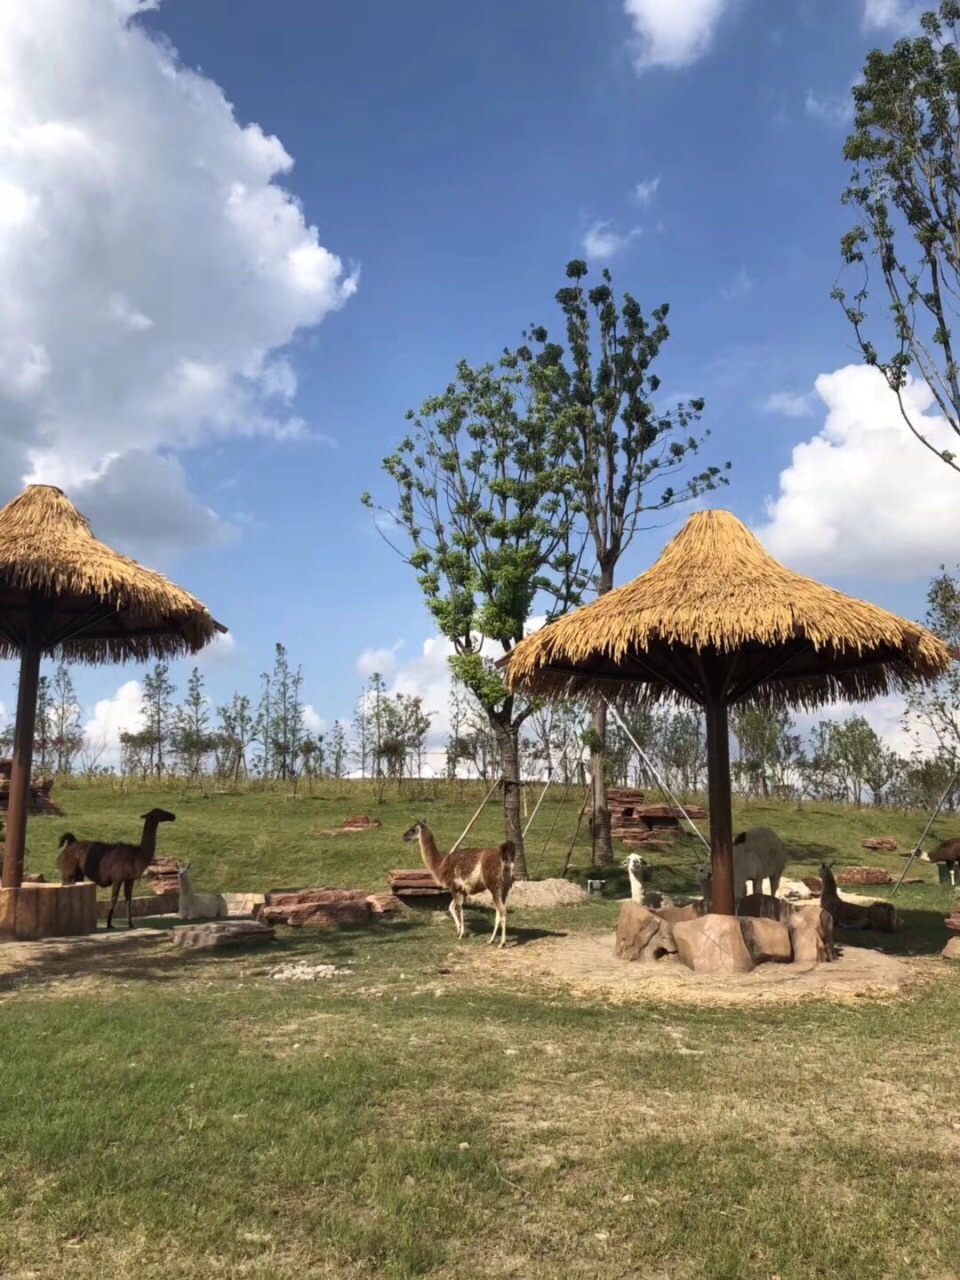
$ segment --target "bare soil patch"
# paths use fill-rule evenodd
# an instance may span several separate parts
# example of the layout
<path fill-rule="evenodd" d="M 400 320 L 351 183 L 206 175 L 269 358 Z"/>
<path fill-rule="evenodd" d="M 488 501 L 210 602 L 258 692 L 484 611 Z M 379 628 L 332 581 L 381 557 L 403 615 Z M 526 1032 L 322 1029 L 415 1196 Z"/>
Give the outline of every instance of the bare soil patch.
<path fill-rule="evenodd" d="M 595 999 L 598 994 L 615 1001 L 650 1000 L 720 1006 L 748 1004 L 790 1003 L 814 997 L 847 1003 L 868 996 L 896 996 L 904 993 L 907 987 L 922 980 L 930 967 L 925 961 L 909 961 L 874 950 L 844 944 L 842 957 L 834 963 L 815 965 L 763 964 L 749 974 L 716 976 L 696 974 L 671 957 L 652 964 L 624 961 L 614 955 L 615 932 L 573 933 L 560 937 L 535 939 L 516 949 L 511 958 L 511 982 L 521 975 L 558 984 Z M 476 964 L 485 968 L 502 964 L 504 958 L 477 953 Z"/>
<path fill-rule="evenodd" d="M 507 910 L 536 910 L 578 905 L 590 901 L 590 896 L 581 886 L 560 877 L 540 880 L 518 881 L 512 885 L 507 898 Z M 491 895 L 486 891 L 468 898 L 468 905 L 493 907 Z"/>

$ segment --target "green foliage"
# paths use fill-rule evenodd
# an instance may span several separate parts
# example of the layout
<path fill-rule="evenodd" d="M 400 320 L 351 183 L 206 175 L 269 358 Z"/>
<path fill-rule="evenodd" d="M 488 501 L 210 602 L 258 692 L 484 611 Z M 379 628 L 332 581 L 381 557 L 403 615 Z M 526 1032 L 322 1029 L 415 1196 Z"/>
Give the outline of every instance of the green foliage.
<path fill-rule="evenodd" d="M 954 432 L 960 435 L 960 383 L 952 327 L 960 281 L 960 58 L 958 51 L 959 4 L 949 0 L 922 16 L 920 37 L 897 41 L 890 52 L 875 50 L 868 55 L 862 82 L 854 86 L 855 131 L 846 141 L 844 154 L 853 171 L 843 202 L 856 208 L 861 220 L 842 238 L 843 261 L 863 269 L 863 284 L 851 297 L 838 285 L 833 295 L 843 307 L 867 363 L 880 369 L 897 395 L 905 421 L 920 441 L 956 470 L 960 468 L 955 452 L 938 448 L 924 436 L 905 409 L 902 394 L 911 367 L 917 368 Z M 894 335 L 889 354 L 882 354 L 867 333 L 870 268 L 877 264 Z"/>
<path fill-rule="evenodd" d="M 183 770 L 192 781 L 199 782 L 203 776 L 206 761 L 218 745 L 217 735 L 212 732 L 210 721 L 209 706 L 204 690 L 203 677 L 198 668 L 193 668 L 189 679 L 186 699 L 182 707 L 176 711 L 171 739 L 174 752 Z"/>
<path fill-rule="evenodd" d="M 960 759 L 960 664 L 952 663 L 948 671 L 933 684 L 912 691 L 908 694 L 904 726 L 915 733 L 920 728 L 937 740 L 940 754 L 956 764 Z M 925 625 L 953 649 L 960 648 L 960 568 L 951 574 L 941 565 L 939 574 L 933 578 L 928 589 Z"/>
<path fill-rule="evenodd" d="M 579 552 L 570 497 L 566 437 L 539 397 L 529 395 L 522 355 L 506 352 L 497 369 L 490 365 L 474 370 L 464 360 L 458 365 L 456 381 L 407 416 L 412 431 L 382 464 L 398 488 L 398 506 L 389 515 L 408 542 L 401 554 L 414 571 L 428 607 L 442 635 L 452 642 L 455 651 L 454 672 L 488 711 L 502 714 L 508 699 L 500 676 L 479 654 L 484 640 L 494 641 L 507 653 L 523 636 L 536 601 L 542 602 L 549 616 L 562 612 L 580 598 Z M 363 502 L 372 509 L 374 501 L 365 494 Z"/>
<path fill-rule="evenodd" d="M 666 321 L 670 308 L 664 303 L 647 318 L 629 292 L 618 307 L 609 270 L 602 270 L 602 283 L 585 292 L 586 262 L 570 261 L 565 272 L 572 283 L 555 295 L 565 318 L 567 348 L 551 340 L 545 326 L 534 326 L 525 337 L 529 345 L 517 352 L 518 367 L 526 366 L 528 381 L 542 413 L 547 413 L 566 446 L 573 495 L 594 546 L 601 594 L 612 585 L 615 566 L 633 538 L 642 514 L 661 511 L 688 501 L 727 482 L 721 468 L 714 465 L 680 479 L 710 433 L 699 437 L 691 431 L 705 407 L 702 399 L 688 400 L 669 410 L 656 402 L 662 382 L 654 367 L 670 334 Z"/>
<path fill-rule="evenodd" d="M 792 719 L 788 711 L 775 712 L 759 705 L 735 707 L 730 716 L 730 726 L 737 743 L 737 758 L 732 762 L 731 771 L 735 781 L 746 794 L 787 797 L 792 791 L 791 775 L 797 764 L 801 742 L 800 736 L 793 732 Z"/>

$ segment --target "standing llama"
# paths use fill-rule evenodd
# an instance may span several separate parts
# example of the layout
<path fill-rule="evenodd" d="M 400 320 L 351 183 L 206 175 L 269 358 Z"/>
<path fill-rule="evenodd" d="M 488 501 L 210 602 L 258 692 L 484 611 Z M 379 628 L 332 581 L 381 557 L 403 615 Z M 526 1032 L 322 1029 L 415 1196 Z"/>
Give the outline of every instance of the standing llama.
<path fill-rule="evenodd" d="M 506 944 L 506 899 L 513 880 L 515 852 L 514 842 L 508 840 L 496 847 L 477 849 L 463 849 L 443 856 L 438 849 L 433 834 L 423 820 L 414 824 L 402 837 L 405 842 L 418 841 L 422 860 L 436 883 L 451 893 L 450 912 L 456 926 L 458 939 L 462 939 L 465 932 L 463 908 L 466 896 L 488 890 L 491 894 L 495 911 L 495 924 L 489 943 L 496 941 L 498 928 L 501 932 L 501 948 Z"/>
<path fill-rule="evenodd" d="M 774 830 L 764 827 L 754 827 L 737 835 L 733 842 L 733 859 L 735 900 L 739 901 L 746 893 L 746 882 L 751 880 L 753 893 L 762 893 L 764 879 L 769 879 L 771 896 L 776 896 L 782 874 L 791 856 Z"/>
<path fill-rule="evenodd" d="M 134 882 L 141 877 L 155 856 L 157 827 L 161 822 L 175 822 L 175 815 L 159 808 L 155 808 L 142 816 L 144 824 L 140 845 L 94 841 L 77 841 L 73 833 L 65 833 L 58 842 L 62 851 L 59 857 L 61 883 L 78 882 L 87 879 L 104 888 L 112 888 L 112 894 L 105 928 L 110 929 L 121 886 L 123 887 L 128 911 L 128 927 L 133 929 L 132 904 L 132 893 Z"/>

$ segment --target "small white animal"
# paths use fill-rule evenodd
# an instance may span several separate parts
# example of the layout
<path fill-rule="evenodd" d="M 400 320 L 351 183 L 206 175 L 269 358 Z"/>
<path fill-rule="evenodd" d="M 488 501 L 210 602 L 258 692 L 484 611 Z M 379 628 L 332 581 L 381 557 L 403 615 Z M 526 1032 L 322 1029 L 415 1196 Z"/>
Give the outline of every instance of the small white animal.
<path fill-rule="evenodd" d="M 189 873 L 189 864 L 178 868 L 179 905 L 178 910 L 179 918 L 185 920 L 226 918 L 228 914 L 227 904 L 221 894 L 195 891 Z"/>

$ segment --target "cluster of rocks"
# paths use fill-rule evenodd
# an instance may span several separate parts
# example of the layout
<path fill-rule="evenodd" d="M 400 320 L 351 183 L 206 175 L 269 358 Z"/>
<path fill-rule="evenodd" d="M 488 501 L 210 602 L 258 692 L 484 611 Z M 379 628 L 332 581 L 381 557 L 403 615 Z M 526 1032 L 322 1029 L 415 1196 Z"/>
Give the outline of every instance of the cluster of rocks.
<path fill-rule="evenodd" d="M 817 904 L 799 908 L 768 895 L 754 894 L 742 900 L 738 917 L 701 913 L 697 904 L 656 912 L 629 900 L 620 910 L 615 949 L 617 957 L 632 961 L 650 962 L 675 957 L 696 973 L 748 973 L 760 963 L 820 963 L 837 959 L 833 939 L 833 918 Z"/>

